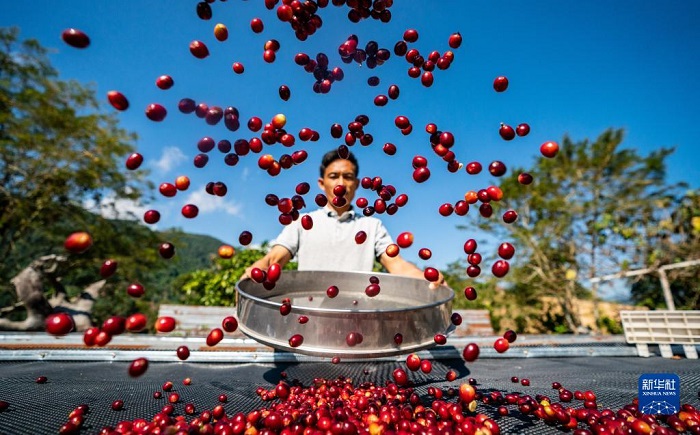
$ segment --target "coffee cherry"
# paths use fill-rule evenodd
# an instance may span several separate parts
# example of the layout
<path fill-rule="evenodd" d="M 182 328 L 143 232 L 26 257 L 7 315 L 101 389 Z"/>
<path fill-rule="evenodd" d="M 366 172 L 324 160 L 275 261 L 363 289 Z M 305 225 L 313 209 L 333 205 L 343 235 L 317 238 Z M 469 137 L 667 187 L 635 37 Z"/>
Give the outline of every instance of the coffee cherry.
<path fill-rule="evenodd" d="M 492 269 L 492 274 L 497 277 L 500 278 L 504 277 L 508 272 L 509 270 L 509 263 L 505 260 L 498 260 L 493 264 Z"/>
<path fill-rule="evenodd" d="M 449 37 L 448 44 L 449 46 L 454 49 L 459 48 L 462 42 L 462 38 L 461 34 L 458 32 L 453 34 Z"/>
<path fill-rule="evenodd" d="M 475 361 L 478 357 L 480 352 L 479 351 L 479 346 L 475 343 L 468 343 L 463 350 L 462 355 L 463 357 L 466 361 L 471 362 Z"/>
<path fill-rule="evenodd" d="M 402 386 L 406 385 L 408 382 L 408 377 L 406 373 L 403 369 L 399 368 L 396 368 L 393 372 L 392 374 L 393 378 L 397 385 Z"/>
<path fill-rule="evenodd" d="M 499 76 L 494 80 L 493 85 L 495 91 L 496 89 L 496 92 L 503 92 L 507 89 L 508 85 L 508 79 L 504 76 Z"/>
<path fill-rule="evenodd" d="M 559 146 L 556 142 L 550 141 L 543 143 L 540 148 L 541 153 L 544 157 L 549 158 L 554 158 L 557 154 L 559 150 Z"/>
<path fill-rule="evenodd" d="M 503 353 L 508 350 L 509 346 L 509 341 L 504 338 L 498 338 L 494 343 L 494 349 L 499 353 Z"/>
<path fill-rule="evenodd" d="M 186 346 L 180 346 L 179 348 L 178 346 L 176 353 L 178 358 L 183 361 L 188 359 L 190 355 L 190 351 L 188 347 Z"/>
<path fill-rule="evenodd" d="M 499 131 L 500 136 L 505 140 L 508 141 L 512 140 L 515 136 L 515 131 L 511 126 L 501 123 L 501 125 Z"/>
<path fill-rule="evenodd" d="M 225 332 L 232 333 L 236 331 L 238 327 L 238 322 L 236 318 L 232 316 L 226 316 L 222 321 L 222 328 Z"/>
<path fill-rule="evenodd" d="M 397 243 L 400 248 L 408 248 L 412 245 L 413 241 L 414 238 L 412 233 L 408 232 L 402 232 L 397 238 Z"/>
<path fill-rule="evenodd" d="M 329 298 L 334 298 L 339 294 L 339 290 L 337 286 L 333 285 L 332 284 L 326 291 L 326 293 Z"/>
<path fill-rule="evenodd" d="M 526 173 L 522 173 L 518 175 L 518 182 L 523 185 L 528 185 L 532 183 L 533 182 L 533 178 L 530 174 Z"/>
<path fill-rule="evenodd" d="M 138 358 L 130 364 L 128 372 L 131 377 L 138 377 L 145 373 L 148 367 L 148 360 L 145 358 Z"/>
<path fill-rule="evenodd" d="M 73 319 L 69 314 L 65 313 L 56 313 L 48 316 L 45 323 L 46 332 L 50 334 L 58 336 L 65 335 L 72 331 L 75 327 Z"/>
<path fill-rule="evenodd" d="M 525 123 L 520 123 L 516 128 L 516 134 L 521 137 L 526 136 L 530 131 L 530 127 L 529 125 Z"/>
<path fill-rule="evenodd" d="M 473 287 L 466 287 L 464 290 L 464 294 L 466 298 L 466 299 L 471 301 L 476 299 L 477 297 L 477 293 L 475 288 Z"/>
<path fill-rule="evenodd" d="M 503 336 L 509 343 L 512 343 L 516 341 L 517 337 L 517 335 L 515 331 L 511 330 L 506 330 Z"/>
<path fill-rule="evenodd" d="M 289 338 L 289 346 L 295 348 L 301 346 L 303 342 L 303 336 L 300 334 L 296 334 Z"/>
<path fill-rule="evenodd" d="M 440 272 L 436 269 L 431 267 L 427 267 L 424 271 L 424 275 L 425 279 L 431 282 L 437 282 L 440 276 L 439 273 Z"/>
<path fill-rule="evenodd" d="M 213 347 L 217 344 L 223 339 L 224 335 L 223 330 L 219 328 L 213 328 L 209 333 L 206 339 L 206 342 L 207 346 Z"/>

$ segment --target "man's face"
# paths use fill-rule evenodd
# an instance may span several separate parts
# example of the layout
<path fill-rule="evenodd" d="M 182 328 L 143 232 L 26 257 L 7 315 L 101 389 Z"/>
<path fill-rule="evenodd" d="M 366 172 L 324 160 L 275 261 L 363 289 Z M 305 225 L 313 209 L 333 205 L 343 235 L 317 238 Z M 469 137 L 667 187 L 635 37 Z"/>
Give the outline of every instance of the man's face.
<path fill-rule="evenodd" d="M 359 180 L 355 175 L 355 165 L 348 160 L 344 159 L 337 159 L 326 167 L 323 178 L 318 179 L 319 188 L 325 192 L 330 205 L 332 200 L 335 196 L 333 192 L 334 187 L 338 185 L 344 185 L 346 189 L 345 199 L 347 200 L 347 204 L 342 207 L 335 207 L 336 209 L 347 210 L 351 204 L 356 190 L 359 184 Z"/>

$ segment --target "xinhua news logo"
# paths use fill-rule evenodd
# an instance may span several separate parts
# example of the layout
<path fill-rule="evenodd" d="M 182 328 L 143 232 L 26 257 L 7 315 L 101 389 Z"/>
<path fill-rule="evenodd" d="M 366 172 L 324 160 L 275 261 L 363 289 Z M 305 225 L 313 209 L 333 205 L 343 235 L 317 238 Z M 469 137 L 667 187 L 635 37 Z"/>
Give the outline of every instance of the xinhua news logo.
<path fill-rule="evenodd" d="M 638 408 L 643 414 L 666 415 L 676 414 L 680 408 L 680 380 L 677 374 L 644 374 L 639 377 L 638 384 Z"/>

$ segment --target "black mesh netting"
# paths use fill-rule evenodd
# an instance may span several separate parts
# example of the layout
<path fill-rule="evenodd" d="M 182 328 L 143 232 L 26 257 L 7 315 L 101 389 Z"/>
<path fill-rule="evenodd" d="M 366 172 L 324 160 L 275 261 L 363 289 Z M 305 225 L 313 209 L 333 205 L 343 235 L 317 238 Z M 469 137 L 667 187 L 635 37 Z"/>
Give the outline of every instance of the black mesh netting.
<path fill-rule="evenodd" d="M 75 407 L 84 403 L 90 407 L 81 433 L 97 433 L 105 426 L 115 426 L 119 421 L 140 418 L 150 419 L 167 403 L 166 398 L 154 399 L 153 392 L 162 390 L 164 381 L 171 380 L 182 399 L 175 406 L 176 414 L 183 415 L 185 404 L 193 403 L 198 412 L 217 406 L 219 394 L 228 395 L 227 413 L 244 412 L 269 405 L 259 399 L 255 392 L 257 387 L 272 388 L 281 378 L 281 373 L 286 372 L 287 380 L 298 380 L 307 386 L 316 378 L 350 377 L 357 382 L 370 381 L 383 385 L 396 367 L 406 365 L 402 362 L 342 362 L 334 365 L 329 362 L 273 363 L 258 364 L 254 363 L 151 363 L 147 372 L 139 378 L 130 378 L 127 373 L 128 363 L 112 362 L 0 362 L 0 399 L 10 403 L 10 407 L 0 414 L 0 434 L 31 434 L 56 433 Z M 550 386 L 556 380 L 569 390 L 592 390 L 597 394 L 599 406 L 616 410 L 629 403 L 636 397 L 638 377 L 644 373 L 675 373 L 681 378 L 681 401 L 698 407 L 698 393 L 700 389 L 700 365 L 697 360 L 629 357 L 573 357 L 567 358 L 483 359 L 467 364 L 462 360 L 434 360 L 431 374 L 409 373 L 419 395 L 428 402 L 427 388 L 431 386 L 444 388 L 456 387 L 470 377 L 476 378 L 479 391 L 519 392 L 532 395 L 545 394 L 557 400 L 556 392 Z M 497 416 L 495 408 L 480 403 L 477 411 L 492 415 L 506 434 L 518 433 L 541 434 L 562 432 L 558 429 L 519 414 L 515 406 L 510 406 L 510 416 Z M 444 381 L 448 369 L 455 369 L 460 374 L 455 382 Z M 511 376 L 530 379 L 531 385 L 527 387 L 511 382 Z M 124 410 L 113 411 L 110 404 L 117 399 L 124 400 Z M 47 376 L 48 382 L 40 385 L 35 382 L 37 376 Z M 184 386 L 182 382 L 187 377 L 192 379 L 192 385 Z M 573 400 L 572 406 L 581 407 L 580 401 Z"/>

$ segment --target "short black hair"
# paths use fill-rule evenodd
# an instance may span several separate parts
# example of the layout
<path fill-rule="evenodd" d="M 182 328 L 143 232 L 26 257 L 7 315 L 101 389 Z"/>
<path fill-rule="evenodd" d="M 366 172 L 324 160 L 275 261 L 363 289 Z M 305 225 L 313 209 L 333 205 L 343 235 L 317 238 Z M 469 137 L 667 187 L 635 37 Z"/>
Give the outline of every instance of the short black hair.
<path fill-rule="evenodd" d="M 324 177 L 326 168 L 333 162 L 342 158 L 339 154 L 337 149 L 333 149 L 324 154 L 321 162 L 320 169 L 320 177 L 323 178 Z M 356 158 L 352 153 L 348 151 L 348 155 L 346 159 L 354 165 L 355 169 L 355 177 L 357 177 L 359 173 L 359 166 L 358 162 Z"/>

